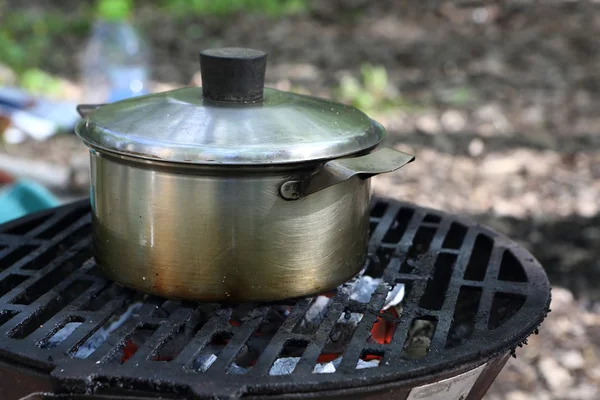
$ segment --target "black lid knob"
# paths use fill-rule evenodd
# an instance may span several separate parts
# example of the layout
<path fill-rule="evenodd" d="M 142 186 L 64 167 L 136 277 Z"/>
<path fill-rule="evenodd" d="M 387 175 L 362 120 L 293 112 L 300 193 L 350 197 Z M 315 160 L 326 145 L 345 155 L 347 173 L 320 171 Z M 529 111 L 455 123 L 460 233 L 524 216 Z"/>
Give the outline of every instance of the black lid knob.
<path fill-rule="evenodd" d="M 265 76 L 267 53 L 258 50 L 243 48 L 219 48 L 200 51 L 200 63 L 203 91 L 203 96 L 208 99 L 225 102 L 254 102 L 262 100 Z"/>

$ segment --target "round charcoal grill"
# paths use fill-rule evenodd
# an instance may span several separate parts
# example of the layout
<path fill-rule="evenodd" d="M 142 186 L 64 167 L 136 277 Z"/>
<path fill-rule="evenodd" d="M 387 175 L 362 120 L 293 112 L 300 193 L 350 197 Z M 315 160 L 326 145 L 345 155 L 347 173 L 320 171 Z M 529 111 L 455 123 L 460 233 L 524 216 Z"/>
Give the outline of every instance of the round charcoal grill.
<path fill-rule="evenodd" d="M 203 304 L 166 300 L 131 291 L 101 277 L 91 257 L 90 210 L 86 200 L 37 214 L 0 226 L 0 397 L 10 399 L 36 392 L 85 394 L 105 398 L 152 397 L 173 398 L 237 397 L 302 398 L 383 395 L 394 394 L 395 398 L 439 398 L 417 393 L 415 387 L 427 388 L 435 396 L 435 382 L 449 382 L 459 386 L 441 398 L 467 398 L 454 390 L 472 393 L 469 398 L 480 398 L 503 365 L 508 355 L 538 327 L 547 313 L 550 296 L 549 282 L 538 262 L 526 251 L 496 232 L 447 214 L 391 200 L 377 199 L 372 203 L 370 257 L 361 275 L 333 291 L 319 296 L 274 304 L 251 305 Z M 391 298 L 400 299 L 404 295 L 399 305 L 392 305 Z"/>

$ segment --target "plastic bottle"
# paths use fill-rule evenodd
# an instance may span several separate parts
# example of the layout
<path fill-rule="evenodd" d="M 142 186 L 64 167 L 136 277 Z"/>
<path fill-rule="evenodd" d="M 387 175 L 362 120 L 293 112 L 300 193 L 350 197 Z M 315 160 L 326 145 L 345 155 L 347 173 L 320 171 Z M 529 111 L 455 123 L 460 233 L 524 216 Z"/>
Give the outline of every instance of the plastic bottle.
<path fill-rule="evenodd" d="M 99 0 L 97 11 L 97 19 L 94 24 L 91 36 L 82 57 L 81 66 L 83 89 L 83 103 L 102 103 L 118 101 L 127 98 L 148 94 L 149 64 L 149 51 L 143 40 L 130 23 L 129 18 L 132 6 L 131 0 Z"/>

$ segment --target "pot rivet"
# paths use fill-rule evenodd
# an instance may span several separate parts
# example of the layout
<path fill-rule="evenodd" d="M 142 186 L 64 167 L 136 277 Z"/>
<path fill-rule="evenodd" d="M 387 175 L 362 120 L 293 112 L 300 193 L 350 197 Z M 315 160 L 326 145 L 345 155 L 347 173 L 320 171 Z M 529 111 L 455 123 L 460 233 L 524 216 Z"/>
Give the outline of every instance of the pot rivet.
<path fill-rule="evenodd" d="M 280 193 L 283 198 L 287 200 L 296 200 L 300 198 L 300 181 L 288 181 L 283 183 L 280 189 Z"/>

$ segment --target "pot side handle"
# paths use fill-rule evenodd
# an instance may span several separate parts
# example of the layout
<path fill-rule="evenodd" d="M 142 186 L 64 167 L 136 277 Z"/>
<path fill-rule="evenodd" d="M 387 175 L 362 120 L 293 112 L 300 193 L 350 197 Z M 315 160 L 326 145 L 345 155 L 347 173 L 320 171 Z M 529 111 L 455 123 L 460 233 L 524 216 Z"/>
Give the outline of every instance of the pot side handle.
<path fill-rule="evenodd" d="M 76 109 L 78 113 L 82 118 L 86 118 L 91 114 L 97 110 L 99 108 L 105 104 L 80 104 L 76 106 Z"/>
<path fill-rule="evenodd" d="M 394 171 L 411 162 L 415 159 L 412 155 L 401 152 L 387 147 L 385 147 L 363 156 L 337 159 L 326 162 L 319 171 L 305 180 L 294 180 L 286 181 L 280 188 L 280 193 L 283 198 L 287 200 L 296 200 L 317 192 L 334 185 L 345 181 L 357 175 L 362 178 L 366 178 L 383 173 Z"/>

